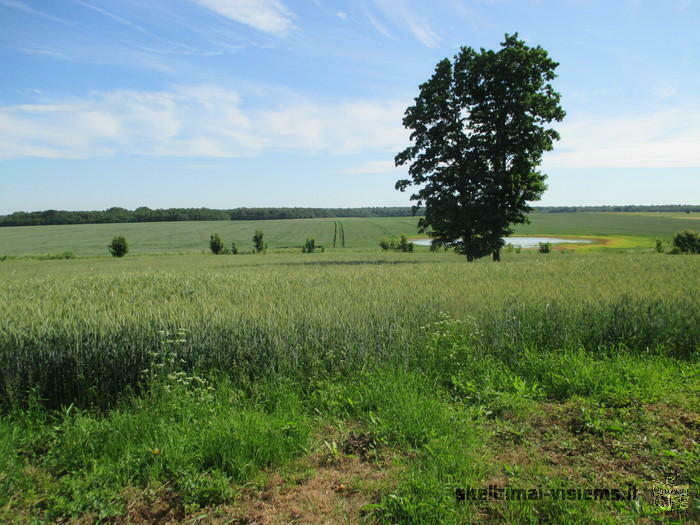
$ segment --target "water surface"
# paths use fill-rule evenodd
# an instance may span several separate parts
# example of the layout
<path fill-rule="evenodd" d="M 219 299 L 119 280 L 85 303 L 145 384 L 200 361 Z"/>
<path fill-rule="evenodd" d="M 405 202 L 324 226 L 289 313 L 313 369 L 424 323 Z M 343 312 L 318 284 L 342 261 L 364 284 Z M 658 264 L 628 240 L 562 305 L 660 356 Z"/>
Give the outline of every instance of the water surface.
<path fill-rule="evenodd" d="M 551 237 L 536 237 L 515 236 L 504 238 L 504 241 L 509 244 L 523 248 L 529 248 L 538 247 L 540 243 L 561 244 L 589 244 L 594 241 L 581 239 L 571 239 Z M 413 241 L 417 245 L 429 246 L 431 243 L 430 239 L 418 239 Z"/>

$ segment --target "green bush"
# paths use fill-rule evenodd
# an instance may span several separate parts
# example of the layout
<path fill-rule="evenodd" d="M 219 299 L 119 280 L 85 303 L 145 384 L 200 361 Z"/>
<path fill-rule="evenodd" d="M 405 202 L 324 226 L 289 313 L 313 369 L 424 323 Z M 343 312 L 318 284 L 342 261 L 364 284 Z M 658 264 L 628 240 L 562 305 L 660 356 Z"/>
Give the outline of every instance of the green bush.
<path fill-rule="evenodd" d="M 210 249 L 212 253 L 216 255 L 221 254 L 224 250 L 224 246 L 223 242 L 217 233 L 210 236 Z"/>
<path fill-rule="evenodd" d="M 234 255 L 238 254 L 238 250 L 235 242 L 232 242 L 230 253 Z"/>
<path fill-rule="evenodd" d="M 551 244 L 547 242 L 543 243 L 539 243 L 539 245 L 538 252 L 541 253 L 546 254 L 551 252 Z"/>
<path fill-rule="evenodd" d="M 700 233 L 690 230 L 685 230 L 676 234 L 673 239 L 674 251 L 677 253 L 685 253 L 696 254 L 700 253 Z"/>
<path fill-rule="evenodd" d="M 313 253 L 316 249 L 315 239 L 311 238 L 307 238 L 305 243 L 303 247 L 302 248 L 302 253 Z"/>
<path fill-rule="evenodd" d="M 259 253 L 263 252 L 266 248 L 266 244 L 264 242 L 264 233 L 260 230 L 256 230 L 254 234 L 253 239 L 254 249 L 255 253 Z"/>
<path fill-rule="evenodd" d="M 406 235 L 401 235 L 400 239 L 398 243 L 396 241 L 387 239 L 385 238 L 380 240 L 379 244 L 383 251 L 394 250 L 405 252 L 412 252 L 414 249 L 414 242 L 408 242 Z"/>
<path fill-rule="evenodd" d="M 124 236 L 115 236 L 111 242 L 108 246 L 110 252 L 113 257 L 123 257 L 128 251 L 128 244 Z M 74 258 L 72 257 L 63 257 L 66 258 Z"/>

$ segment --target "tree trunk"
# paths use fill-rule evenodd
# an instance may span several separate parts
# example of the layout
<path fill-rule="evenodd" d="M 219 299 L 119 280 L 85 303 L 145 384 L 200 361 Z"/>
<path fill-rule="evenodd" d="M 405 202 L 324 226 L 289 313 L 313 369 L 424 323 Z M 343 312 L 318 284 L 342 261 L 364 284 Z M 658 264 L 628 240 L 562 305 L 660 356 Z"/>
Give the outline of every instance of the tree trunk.
<path fill-rule="evenodd" d="M 466 255 L 467 262 L 473 262 L 474 259 L 472 255 Z"/>
<path fill-rule="evenodd" d="M 500 262 L 501 258 L 500 257 L 500 248 L 499 250 L 495 250 L 492 254 L 493 261 L 496 262 Z"/>

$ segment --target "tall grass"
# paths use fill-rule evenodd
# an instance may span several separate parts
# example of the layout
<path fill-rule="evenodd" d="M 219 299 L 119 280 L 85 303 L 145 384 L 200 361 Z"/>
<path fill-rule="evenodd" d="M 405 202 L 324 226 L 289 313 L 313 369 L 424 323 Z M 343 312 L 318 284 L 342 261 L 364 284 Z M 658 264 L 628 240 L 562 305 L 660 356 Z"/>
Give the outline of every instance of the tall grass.
<path fill-rule="evenodd" d="M 700 297 L 697 292 L 700 276 L 695 259 L 632 255 L 577 256 L 570 254 L 549 257 L 515 256 L 501 264 L 467 264 L 448 254 L 394 254 L 378 256 L 357 254 L 348 260 L 319 255 L 300 264 L 298 259 L 285 256 L 214 258 L 201 256 L 144 258 L 136 261 L 6 261 L 0 271 L 0 397 L 5 405 L 20 403 L 32 392 L 53 407 L 67 404 L 109 406 L 126 388 L 139 388 L 143 370 L 151 365 L 151 354 L 180 329 L 185 335 L 172 345 L 185 370 L 217 369 L 243 387 L 268 377 L 286 377 L 302 380 L 339 375 L 384 365 L 403 368 L 419 366 L 425 326 L 446 313 L 465 324 L 470 347 L 495 352 L 512 360 L 528 348 L 605 353 L 653 353 L 693 359 L 700 344 Z"/>

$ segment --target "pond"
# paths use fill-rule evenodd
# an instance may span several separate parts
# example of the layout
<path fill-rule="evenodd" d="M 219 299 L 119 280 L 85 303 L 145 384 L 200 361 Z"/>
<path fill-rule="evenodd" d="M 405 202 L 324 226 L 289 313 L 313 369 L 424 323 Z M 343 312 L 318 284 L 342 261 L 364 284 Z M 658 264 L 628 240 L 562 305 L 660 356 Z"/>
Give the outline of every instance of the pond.
<path fill-rule="evenodd" d="M 509 244 L 523 248 L 534 248 L 539 246 L 539 243 L 562 244 L 589 244 L 594 241 L 581 239 L 572 239 L 549 237 L 526 237 L 515 236 L 504 238 L 504 241 Z M 430 239 L 418 239 L 413 241 L 416 245 L 429 246 L 431 242 Z"/>

